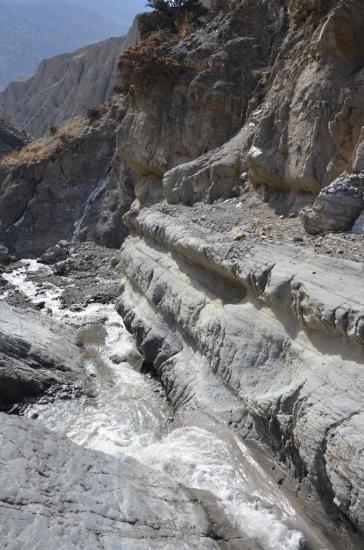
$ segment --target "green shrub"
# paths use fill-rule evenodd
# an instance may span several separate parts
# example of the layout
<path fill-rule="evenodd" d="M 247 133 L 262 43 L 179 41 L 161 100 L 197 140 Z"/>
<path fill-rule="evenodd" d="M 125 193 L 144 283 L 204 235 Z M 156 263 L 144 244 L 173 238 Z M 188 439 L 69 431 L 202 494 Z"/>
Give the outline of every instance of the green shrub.
<path fill-rule="evenodd" d="M 207 14 L 208 10 L 201 4 L 200 0 L 149 0 L 146 4 L 155 11 L 145 13 L 139 16 L 138 21 L 138 28 L 142 39 L 146 38 L 153 33 L 161 30 L 170 32 L 174 34 L 179 34 L 182 38 L 187 34 L 187 30 L 200 26 L 202 22 L 202 18 Z"/>

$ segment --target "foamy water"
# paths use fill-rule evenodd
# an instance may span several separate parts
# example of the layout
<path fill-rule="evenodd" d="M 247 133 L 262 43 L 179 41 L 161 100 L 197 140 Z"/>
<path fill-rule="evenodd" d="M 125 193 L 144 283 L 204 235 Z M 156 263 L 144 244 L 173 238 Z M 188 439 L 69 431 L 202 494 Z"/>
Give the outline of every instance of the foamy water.
<path fill-rule="evenodd" d="M 127 453 L 150 467 L 166 472 L 189 488 L 209 491 L 216 500 L 222 512 L 235 527 L 239 528 L 266 550 L 301 550 L 309 540 L 309 548 L 316 550 L 333 548 L 324 539 L 296 509 L 273 480 L 258 464 L 245 444 L 231 430 L 199 426 L 184 426 L 173 429 L 170 417 L 171 413 L 158 383 L 131 366 L 137 367 L 140 359 L 132 338 L 126 330 L 122 320 L 111 305 L 91 304 L 79 313 L 60 308 L 61 289 L 47 283 L 42 290 L 26 276 L 37 270 L 46 274 L 50 268 L 32 262 L 6 276 L 7 280 L 24 292 L 33 302 L 43 301 L 54 317 L 80 328 L 85 348 L 85 369 L 95 378 L 95 397 L 84 397 L 74 400 L 32 404 L 27 411 L 28 416 L 39 415 L 39 419 L 50 428 L 67 436 L 78 444 L 119 457 Z"/>

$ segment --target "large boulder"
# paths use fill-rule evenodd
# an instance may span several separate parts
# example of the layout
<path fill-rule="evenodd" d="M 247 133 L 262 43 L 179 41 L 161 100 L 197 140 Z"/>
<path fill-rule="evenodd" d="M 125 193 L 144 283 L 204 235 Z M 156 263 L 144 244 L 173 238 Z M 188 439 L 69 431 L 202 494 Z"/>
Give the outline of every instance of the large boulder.
<path fill-rule="evenodd" d="M 81 350 L 77 341 L 77 335 L 63 324 L 32 310 L 22 310 L 10 307 L 6 302 L 0 300 L 0 407 L 6 408 L 11 406 L 14 402 L 19 401 L 27 397 L 39 395 L 47 389 L 54 385 L 70 389 L 75 385 L 81 384 L 84 377 L 81 364 Z"/>
<path fill-rule="evenodd" d="M 10 263 L 11 259 L 9 252 L 6 246 L 1 244 L 0 245 L 0 265 L 6 265 Z"/>
<path fill-rule="evenodd" d="M 364 206 L 364 173 L 356 174 L 343 174 L 320 192 L 314 203 L 313 208 L 304 209 L 302 213 L 302 218 L 304 226 L 307 232 L 311 234 L 318 234 L 328 232 L 334 232 L 347 231 L 351 229 L 359 216 Z"/>

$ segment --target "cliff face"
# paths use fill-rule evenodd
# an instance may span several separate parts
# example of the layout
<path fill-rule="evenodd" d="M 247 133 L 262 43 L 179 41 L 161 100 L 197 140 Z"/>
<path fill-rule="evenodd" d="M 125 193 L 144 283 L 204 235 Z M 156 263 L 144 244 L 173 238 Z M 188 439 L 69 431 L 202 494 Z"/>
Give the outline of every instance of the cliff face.
<path fill-rule="evenodd" d="M 284 23 L 284 9 L 277 3 L 248 4 L 242 9 L 236 7 L 227 16 L 222 10 L 207 27 L 172 48 L 167 57 L 173 59 L 181 73 L 173 78 L 164 77 L 162 69 L 163 56 L 158 76 L 158 65 L 154 69 L 157 76 L 147 84 L 133 82 L 133 71 L 127 71 L 121 77 L 130 84 L 130 108 L 118 132 L 119 149 L 123 158 L 137 175 L 138 186 L 144 180 L 146 194 L 152 180 L 161 185 L 162 179 L 168 170 L 182 163 L 189 170 L 188 162 L 209 152 L 204 164 L 209 164 L 211 153 L 214 149 L 223 145 L 243 127 L 249 100 L 254 94 L 260 73 L 267 65 L 279 31 Z M 207 194 L 206 182 L 201 182 L 196 198 Z M 261 27 L 263 20 L 270 32 L 262 37 Z M 241 141 L 248 139 L 247 131 Z M 193 196 L 187 199 L 194 200 Z"/>
<path fill-rule="evenodd" d="M 75 115 L 84 113 L 88 108 L 103 103 L 110 98 L 117 80 L 117 60 L 123 50 L 137 41 L 139 37 L 136 18 L 135 18 L 127 34 L 122 37 L 108 39 L 102 42 L 85 47 L 68 54 L 63 54 L 43 61 L 32 76 L 11 83 L 0 95 L 0 116 L 37 137 L 41 136 L 54 126 Z"/>
<path fill-rule="evenodd" d="M 81 240 L 92 239 L 107 246 L 118 246 L 126 233 L 120 218 L 130 202 L 128 198 L 128 171 L 118 166 L 116 172 L 112 171 L 111 163 L 115 147 L 115 130 L 118 122 L 125 112 L 123 100 L 110 103 L 103 111 L 97 121 L 90 122 L 85 116 L 75 117 L 60 127 L 55 135 L 35 141 L 17 153 L 6 157 L 0 163 L 0 231 L 1 239 L 11 251 L 20 256 L 32 256 L 41 254 L 45 249 L 64 238 Z"/>
<path fill-rule="evenodd" d="M 116 62 L 125 42 L 125 37 L 108 39 L 101 43 L 86 47 L 69 54 L 65 54 L 43 61 L 34 75 L 25 79 L 13 82 L 0 95 L 0 116 L 35 136 L 40 136 L 49 130 L 52 126 L 57 125 L 71 116 L 85 112 L 91 106 L 104 103 L 111 95 L 116 82 Z"/>
<path fill-rule="evenodd" d="M 148 70 L 148 85 L 140 86 L 138 67 L 123 78 L 129 87 L 129 108 L 118 130 L 117 157 L 132 169 L 137 199 L 124 219 L 131 233 L 121 249 L 125 280 L 119 308 L 147 359 L 162 380 L 175 407 L 189 415 L 215 416 L 234 426 L 243 436 L 262 440 L 293 473 L 301 496 L 313 510 L 321 509 L 321 524 L 335 531 L 344 548 L 359 548 L 363 539 L 364 470 L 361 463 L 363 419 L 363 335 L 362 264 L 363 256 L 361 237 L 349 233 L 337 237 L 331 231 L 349 231 L 363 210 L 362 150 L 364 115 L 361 87 L 364 48 L 360 31 L 364 22 L 364 10 L 360 1 L 285 1 L 263 2 L 231 1 L 204 29 L 164 51 L 155 50 L 161 69 Z M 328 233 L 319 238 L 306 235 L 304 227 L 311 233 Z M 304 225 L 298 218 L 301 207 Z"/>
<path fill-rule="evenodd" d="M 263 88 L 264 100 L 259 108 L 259 120 L 249 163 L 251 179 L 256 183 L 315 192 L 332 181 L 345 170 L 352 171 L 364 121 L 364 105 L 362 100 L 363 72 L 363 39 L 361 29 L 364 18 L 364 8 L 361 1 L 339 2 L 291 2 L 288 24 L 288 30 L 276 59 L 270 70 Z"/>
<path fill-rule="evenodd" d="M 107 0 L 96 0 L 92 2 L 84 0 L 59 0 L 55 2 L 51 0 L 0 0 L 0 90 L 4 89 L 10 82 L 31 74 L 35 71 L 40 60 L 52 57 L 64 52 L 70 52 L 89 44 L 98 42 L 107 38 L 124 34 L 132 18 L 130 11 L 123 6 L 118 6 Z M 144 3 L 140 0 L 139 10 Z M 123 17 L 120 16 L 123 9 Z"/>
<path fill-rule="evenodd" d="M 246 171 L 247 179 L 257 187 L 267 187 L 269 191 L 295 192 L 314 195 L 345 171 L 361 169 L 358 163 L 364 118 L 361 88 L 363 58 L 360 28 L 364 18 L 362 2 L 282 2 L 231 2 L 228 15 L 222 11 L 207 28 L 181 43 L 168 54 L 181 65 L 181 75 L 174 83 L 156 79 L 148 92 L 138 93 L 133 86 L 132 105 L 119 131 L 122 155 L 139 176 L 154 176 L 163 184 L 165 196 L 170 200 L 190 202 L 230 192 L 238 178 L 232 176 Z M 231 144 L 231 158 L 225 163 L 228 146 L 222 151 L 214 150 L 236 135 L 243 126 L 243 131 Z M 240 154 L 236 154 L 236 139 L 239 143 Z"/>

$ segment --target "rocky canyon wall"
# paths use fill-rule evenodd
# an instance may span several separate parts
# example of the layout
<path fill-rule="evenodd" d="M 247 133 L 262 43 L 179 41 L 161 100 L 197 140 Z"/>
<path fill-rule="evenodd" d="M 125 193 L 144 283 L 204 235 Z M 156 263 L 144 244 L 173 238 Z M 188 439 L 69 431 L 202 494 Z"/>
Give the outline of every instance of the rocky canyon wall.
<path fill-rule="evenodd" d="M 363 242 L 359 223 L 363 206 L 363 147 L 364 105 L 362 99 L 364 10 L 360 0 L 232 0 L 217 9 L 203 28 L 183 39 L 158 36 L 126 52 L 119 65 L 123 92 L 96 123 L 83 123 L 78 135 L 65 143 L 55 135 L 46 145 L 47 152 L 58 142 L 57 152 L 30 158 L 28 149 L 1 162 L 1 239 L 18 256 L 36 255 L 61 238 L 92 239 L 106 245 L 122 247 L 123 290 L 117 305 L 147 362 L 163 383 L 174 409 L 198 424 L 213 418 L 269 451 L 286 472 L 278 483 L 296 490 L 309 514 L 346 549 L 362 548 L 364 532 L 364 495 L 363 436 L 364 354 Z"/>
<path fill-rule="evenodd" d="M 231 192 L 237 184 L 242 173 L 255 187 L 268 188 L 268 193 L 279 192 L 307 195 L 307 201 L 343 173 L 361 170 L 361 150 L 364 109 L 361 97 L 363 55 L 361 28 L 364 18 L 363 7 L 361 1 L 335 2 L 282 2 L 231 2 L 229 11 L 220 10 L 214 21 L 203 30 L 173 47 L 167 55 L 180 66 L 180 74 L 174 78 L 156 77 L 148 87 L 141 89 L 129 73 L 131 106 L 119 130 L 120 151 L 123 157 L 134 170 L 141 185 L 148 178 L 163 185 L 163 194 L 170 201 L 190 203 L 202 199 L 213 199 Z M 348 223 L 354 224 L 356 211 Z M 362 207 L 362 195 L 358 208 Z"/>
<path fill-rule="evenodd" d="M 129 108 L 117 132 L 117 156 L 132 170 L 136 200 L 124 220 L 131 233 L 122 248 L 121 258 L 125 277 L 119 309 L 145 356 L 163 382 L 173 405 L 195 418 L 218 417 L 247 438 L 262 441 L 295 477 L 298 492 L 309 510 L 311 506 L 326 529 L 333 529 L 345 548 L 361 547 L 363 534 L 363 470 L 361 465 L 363 418 L 362 401 L 364 386 L 362 243 L 361 236 L 335 237 L 330 231 L 349 231 L 363 210 L 363 180 L 361 172 L 362 129 L 364 122 L 361 83 L 364 62 L 361 31 L 364 20 L 363 5 L 358 1 L 300 1 L 260 2 L 232 1 L 202 30 L 164 50 L 151 43 L 155 49 L 146 83 L 141 87 L 137 53 L 133 60 L 137 65 L 123 77 L 129 93 Z M 305 206 L 301 216 L 309 233 L 330 233 L 319 240 L 306 235 L 297 214 Z"/>
<path fill-rule="evenodd" d="M 0 165 L 0 229 L 1 239 L 11 252 L 19 257 L 36 257 L 61 239 L 93 240 L 107 246 L 119 246 L 125 236 L 126 232 L 122 222 L 122 216 L 134 198 L 129 173 L 126 167 L 118 163 L 114 170 L 112 162 L 115 149 L 115 128 L 125 113 L 125 103 L 122 99 L 110 103 L 99 112 L 96 120 L 91 121 L 85 116 L 76 117 L 58 128 L 55 135 L 35 141 L 17 153 L 4 158 Z"/>

